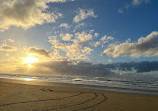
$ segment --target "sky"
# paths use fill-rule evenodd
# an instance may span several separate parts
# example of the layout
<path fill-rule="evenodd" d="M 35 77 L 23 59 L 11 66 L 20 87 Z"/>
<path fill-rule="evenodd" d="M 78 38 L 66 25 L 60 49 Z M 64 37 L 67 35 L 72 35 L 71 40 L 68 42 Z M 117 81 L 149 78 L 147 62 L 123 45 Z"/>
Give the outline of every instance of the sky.
<path fill-rule="evenodd" d="M 0 0 L 1 3 L 0 18 L 0 73 L 23 74 L 63 74 L 100 75 L 104 75 L 128 73 L 128 74 L 135 73 L 133 74 L 142 73 L 153 74 L 157 73 L 158 59 L 158 17 L 157 13 L 158 11 L 157 3 L 158 5 L 158 0 L 4 0 Z"/>

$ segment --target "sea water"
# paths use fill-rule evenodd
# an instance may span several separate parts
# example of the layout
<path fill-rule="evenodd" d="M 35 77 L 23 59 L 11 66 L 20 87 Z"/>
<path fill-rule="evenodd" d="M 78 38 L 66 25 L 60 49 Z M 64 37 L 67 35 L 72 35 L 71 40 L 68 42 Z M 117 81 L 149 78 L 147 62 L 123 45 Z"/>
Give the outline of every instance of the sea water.
<path fill-rule="evenodd" d="M 158 80 L 157 78 L 153 78 L 147 79 L 141 78 L 137 79 L 133 78 L 128 78 L 108 77 L 96 77 L 78 76 L 51 76 L 41 75 L 33 76 L 29 75 L 11 74 L 0 74 L 0 78 L 14 79 L 17 80 L 31 81 L 35 80 L 49 82 L 65 83 L 76 84 L 81 84 L 86 86 L 83 87 L 87 88 L 91 88 L 110 91 L 128 92 L 138 93 L 151 94 L 158 95 Z M 95 87 L 87 87 L 86 85 L 90 85 Z"/>

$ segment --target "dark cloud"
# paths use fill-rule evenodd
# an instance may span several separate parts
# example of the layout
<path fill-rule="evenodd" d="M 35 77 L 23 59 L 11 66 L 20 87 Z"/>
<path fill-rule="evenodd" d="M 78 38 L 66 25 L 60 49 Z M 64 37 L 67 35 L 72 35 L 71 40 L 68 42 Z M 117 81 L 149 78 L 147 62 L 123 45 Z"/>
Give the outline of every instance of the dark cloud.
<path fill-rule="evenodd" d="M 48 57 L 49 58 L 50 57 L 49 52 L 43 49 L 40 49 L 32 47 L 30 48 L 29 48 L 28 52 L 31 53 L 36 54 L 40 56 Z"/>
<path fill-rule="evenodd" d="M 143 61 L 141 62 L 136 62 L 122 63 L 111 64 L 105 65 L 106 68 L 110 70 L 115 70 L 118 69 L 116 70 L 129 71 L 136 71 L 137 73 L 148 72 L 154 71 L 158 71 L 158 61 L 151 62 L 147 61 Z"/>
<path fill-rule="evenodd" d="M 32 74 L 37 74 L 56 75 L 60 75 L 85 76 L 104 77 L 120 77 L 127 76 L 129 77 L 133 75 L 133 74 L 138 76 L 144 73 L 144 72 L 148 72 L 145 74 L 149 75 L 152 74 L 152 71 L 158 71 L 158 61 L 152 62 L 145 61 L 139 62 L 118 63 L 106 64 L 96 64 L 84 62 L 80 62 L 63 60 L 61 61 L 53 61 L 41 62 L 33 64 L 33 67 L 35 68 L 30 69 L 28 73 L 26 67 L 19 67 L 13 72 L 18 73 L 18 70 L 21 74 L 22 72 Z M 122 75 L 120 75 L 120 72 L 123 72 Z"/>
<path fill-rule="evenodd" d="M 36 66 L 37 71 L 35 71 L 36 73 L 40 74 L 44 72 L 46 74 L 64 75 L 72 75 L 89 76 L 101 76 L 105 77 L 111 76 L 109 77 L 119 76 L 119 71 L 125 71 L 127 75 L 128 74 L 133 73 L 133 74 L 137 74 L 145 72 L 158 71 L 158 61 L 152 62 L 145 61 L 139 62 L 135 62 L 121 63 L 103 64 L 96 64 L 84 62 L 78 62 L 76 65 L 74 61 L 68 61 L 64 60 L 66 61 L 56 61 L 41 63 L 37 63 Z"/>
<path fill-rule="evenodd" d="M 107 69 L 105 66 L 106 65 L 99 64 L 95 64 L 83 62 L 79 62 L 79 63 L 74 65 L 74 63 L 70 61 L 57 61 L 55 62 L 44 63 L 38 64 L 38 65 L 42 67 L 48 68 L 50 69 L 50 73 L 59 74 L 74 75 L 89 76 L 109 76 L 113 74 L 114 74 L 114 73 L 108 70 Z"/>

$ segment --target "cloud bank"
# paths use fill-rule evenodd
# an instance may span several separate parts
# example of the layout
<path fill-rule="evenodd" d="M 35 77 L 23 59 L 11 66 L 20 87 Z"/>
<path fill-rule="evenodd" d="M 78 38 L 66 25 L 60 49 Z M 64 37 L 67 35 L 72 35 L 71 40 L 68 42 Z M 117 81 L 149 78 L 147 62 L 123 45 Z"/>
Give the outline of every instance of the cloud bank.
<path fill-rule="evenodd" d="M 49 69 L 49 73 L 51 74 L 55 74 L 70 75 L 74 75 L 89 76 L 108 76 L 114 74 L 113 72 L 107 70 L 104 66 L 104 65 L 99 64 L 95 64 L 83 62 L 80 62 L 75 65 L 74 64 L 72 61 L 57 61 L 55 62 L 56 61 L 52 62 L 39 64 L 40 67 L 46 67 L 44 68 Z"/>
<path fill-rule="evenodd" d="M 117 44 L 111 44 L 110 43 L 109 48 L 105 49 L 103 53 L 106 55 L 115 57 L 124 56 L 130 56 L 134 57 L 147 56 L 145 57 L 152 56 L 158 56 L 158 32 L 156 31 L 151 33 L 148 36 L 139 38 L 138 41 L 130 43 L 127 40 L 125 43 Z"/>
<path fill-rule="evenodd" d="M 132 72 L 130 71 L 134 72 L 141 73 L 147 72 L 158 71 L 158 61 L 148 62 L 150 61 L 143 61 L 139 62 L 135 62 L 121 63 L 108 64 L 104 66 L 108 69 L 106 70 L 114 70 L 127 71 Z"/>
<path fill-rule="evenodd" d="M 10 67 L 11 74 L 12 73 L 21 73 L 32 74 L 32 72 L 35 76 L 35 74 L 57 75 L 62 75 L 85 76 L 106 77 L 108 76 L 112 77 L 116 77 L 120 76 L 120 72 L 125 75 L 139 75 L 144 74 L 146 73 L 147 75 L 152 74 L 153 74 L 154 71 L 158 71 L 158 63 L 157 61 L 151 62 L 146 61 L 138 62 L 121 63 L 103 64 L 95 64 L 86 62 L 82 62 L 72 61 L 63 60 L 61 61 L 53 61 L 41 62 L 34 64 L 34 68 L 29 70 L 24 66 L 20 65 L 22 66 L 18 67 L 20 66 L 8 65 L 7 68 Z M 6 69 L 5 67 L 2 69 Z"/>

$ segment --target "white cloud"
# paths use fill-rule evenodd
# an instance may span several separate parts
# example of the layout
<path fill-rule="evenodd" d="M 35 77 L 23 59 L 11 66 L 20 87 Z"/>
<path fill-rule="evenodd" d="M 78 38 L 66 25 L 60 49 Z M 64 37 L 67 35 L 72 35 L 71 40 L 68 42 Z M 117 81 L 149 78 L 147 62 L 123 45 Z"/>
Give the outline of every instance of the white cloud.
<path fill-rule="evenodd" d="M 133 0 L 132 3 L 134 5 L 139 5 L 145 0 Z"/>
<path fill-rule="evenodd" d="M 92 39 L 92 34 L 88 33 L 90 34 L 88 34 L 83 31 L 84 32 L 78 33 L 80 32 L 76 33 L 75 34 L 75 35 L 78 41 L 80 42 L 84 42 L 88 41 Z"/>
<path fill-rule="evenodd" d="M 109 56 L 117 57 L 120 56 L 130 56 L 134 57 L 145 56 L 158 56 L 158 32 L 156 31 L 148 35 L 149 36 L 139 38 L 137 42 L 135 42 L 129 43 L 129 40 L 124 43 L 118 44 L 112 44 L 108 47 L 110 48 L 105 49 L 103 53 Z"/>
<path fill-rule="evenodd" d="M 101 44 L 100 41 L 97 41 L 94 45 L 94 47 L 97 47 Z"/>
<path fill-rule="evenodd" d="M 106 35 L 99 40 L 104 41 L 105 41 L 107 37 Z"/>
<path fill-rule="evenodd" d="M 68 33 L 64 34 L 61 34 L 62 38 L 62 40 L 67 41 L 71 41 L 71 39 L 73 35 Z"/>
<path fill-rule="evenodd" d="M 93 51 L 94 50 L 88 47 L 83 47 L 85 48 L 81 51 L 86 54 L 90 54 L 92 50 Z"/>
<path fill-rule="evenodd" d="M 114 37 L 105 35 L 105 37 L 104 35 L 101 39 L 100 37 L 100 42 L 102 42 L 104 44 L 109 42 L 110 41 L 114 40 Z"/>
<path fill-rule="evenodd" d="M 76 1 L 74 0 L 45 0 L 47 2 L 63 2 L 72 1 Z M 44 0 L 43 0 L 43 1 L 44 1 Z"/>
<path fill-rule="evenodd" d="M 59 50 L 55 49 L 51 51 L 52 56 L 51 57 L 52 60 L 55 61 L 61 61 L 66 60 L 66 58 L 61 56 L 59 52 Z"/>
<path fill-rule="evenodd" d="M 61 55 L 69 60 L 88 59 L 86 60 L 90 59 L 88 58 L 91 53 L 95 47 L 102 46 L 114 40 L 114 37 L 105 35 L 105 36 L 101 38 L 96 40 L 96 36 L 97 37 L 100 35 L 93 30 L 91 30 L 87 31 L 77 32 L 72 34 L 68 33 L 64 34 L 63 33 L 59 33 L 59 36 L 52 36 L 48 37 L 49 41 L 52 45 L 52 49 L 54 50 L 54 49 L 58 51 Z"/>
<path fill-rule="evenodd" d="M 132 0 L 132 1 L 128 3 L 124 6 L 123 7 L 118 9 L 118 13 L 123 13 L 131 8 L 135 7 L 133 6 L 138 6 L 144 3 L 146 4 L 150 3 L 151 0 Z"/>
<path fill-rule="evenodd" d="M 95 36 L 90 33 L 87 33 L 83 31 L 84 32 L 78 32 L 74 34 L 68 34 L 70 33 L 64 34 L 60 34 L 59 36 L 61 37 L 52 36 L 54 37 L 49 37 L 49 41 L 52 45 L 52 48 L 58 50 L 59 52 L 61 51 L 65 52 L 65 55 L 68 59 L 73 60 L 84 59 L 88 59 L 88 55 L 94 50 L 87 46 L 86 47 L 87 42 L 91 41 L 93 36 Z"/>
<path fill-rule="evenodd" d="M 66 45 L 65 45 L 62 43 L 56 43 L 58 44 L 54 44 L 54 48 L 64 50 L 66 50 Z"/>
<path fill-rule="evenodd" d="M 7 42 L 12 43 L 16 42 L 15 41 L 11 39 L 8 39 Z"/>
<path fill-rule="evenodd" d="M 67 23 L 63 23 L 59 25 L 61 26 L 60 27 L 66 28 L 70 28 L 70 27 Z"/>
<path fill-rule="evenodd" d="M 118 9 L 119 14 L 120 13 L 124 13 L 123 9 Z"/>
<path fill-rule="evenodd" d="M 94 30 L 89 30 L 89 32 L 90 34 L 94 32 Z"/>
<path fill-rule="evenodd" d="M 34 26 L 38 24 L 39 25 L 46 23 L 51 23 L 55 22 L 58 18 L 62 17 L 62 14 L 58 12 L 47 12 L 46 10 L 48 7 L 47 3 L 52 2 L 64 2 L 69 1 L 67 0 L 0 0 L 1 3 L 0 4 L 1 9 L 0 12 L 0 31 L 3 31 L 8 29 L 12 26 L 20 27 L 26 29 L 27 29 Z M 72 1 L 72 0 L 68 0 L 70 1 Z"/>
<path fill-rule="evenodd" d="M 48 38 L 50 43 L 53 44 L 57 44 L 58 42 L 57 37 L 55 36 L 49 36 Z"/>
<path fill-rule="evenodd" d="M 99 41 L 95 41 L 97 42 L 89 42 L 89 45 L 92 47 L 97 47 L 101 45 L 101 42 Z"/>
<path fill-rule="evenodd" d="M 67 55 L 66 53 L 67 57 L 77 57 L 81 55 L 81 53 L 80 52 L 82 48 L 82 44 L 70 44 L 72 45 L 67 45 L 66 48 Z"/>
<path fill-rule="evenodd" d="M 77 13 L 77 15 L 73 18 L 73 22 L 75 22 L 76 23 L 88 18 L 89 17 L 97 18 L 96 17 L 98 16 L 95 15 L 93 10 L 88 10 L 80 9 Z"/>
<path fill-rule="evenodd" d="M 85 23 L 80 23 L 76 25 L 75 29 L 77 29 L 85 26 Z"/>
<path fill-rule="evenodd" d="M 99 35 L 99 33 L 95 33 L 94 37 L 95 35 L 96 39 Z"/>
<path fill-rule="evenodd" d="M 132 5 L 137 6 L 143 3 L 147 3 L 151 1 L 149 0 L 133 0 L 132 3 Z"/>
<path fill-rule="evenodd" d="M 3 46 L 8 45 L 10 46 L 14 44 L 15 41 L 11 39 L 6 39 L 8 40 L 3 40 L 2 42 Z"/>

